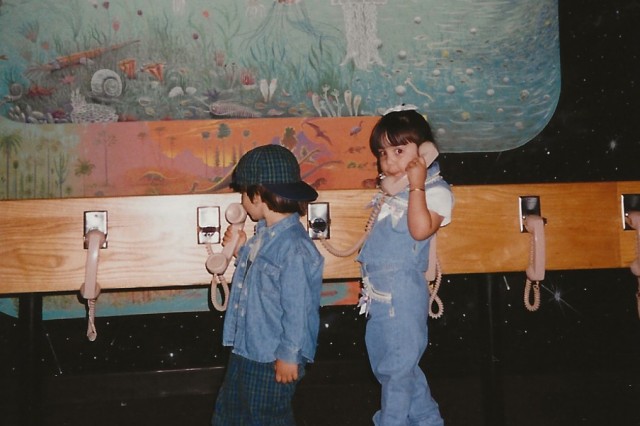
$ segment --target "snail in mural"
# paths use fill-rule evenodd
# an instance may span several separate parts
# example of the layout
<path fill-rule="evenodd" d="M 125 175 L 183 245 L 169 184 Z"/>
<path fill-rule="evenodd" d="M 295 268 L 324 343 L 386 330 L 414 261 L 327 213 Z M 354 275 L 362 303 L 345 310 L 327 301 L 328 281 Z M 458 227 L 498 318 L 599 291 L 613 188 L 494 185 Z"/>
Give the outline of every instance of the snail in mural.
<path fill-rule="evenodd" d="M 9 95 L 8 95 L 11 99 L 12 100 L 16 100 L 22 97 L 24 90 L 22 84 L 18 83 L 14 83 L 10 85 L 9 90 Z"/>
<path fill-rule="evenodd" d="M 4 104 L 9 102 L 13 102 L 21 98 L 23 94 L 24 90 L 23 86 L 18 83 L 12 83 L 9 88 L 9 92 L 0 102 L 0 106 L 4 105 Z"/>
<path fill-rule="evenodd" d="M 121 95 L 123 88 L 122 80 L 117 73 L 109 69 L 100 69 L 94 73 L 91 79 L 91 90 L 93 94 L 98 96 L 117 97 Z"/>

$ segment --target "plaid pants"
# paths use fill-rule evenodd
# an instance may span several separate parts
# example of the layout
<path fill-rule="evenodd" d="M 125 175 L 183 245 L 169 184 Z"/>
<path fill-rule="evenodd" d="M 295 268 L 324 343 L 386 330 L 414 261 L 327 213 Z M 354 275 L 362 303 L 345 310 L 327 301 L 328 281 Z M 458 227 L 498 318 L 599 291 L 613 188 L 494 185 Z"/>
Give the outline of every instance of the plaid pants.
<path fill-rule="evenodd" d="M 231 354 L 223 384 L 216 401 L 215 410 L 212 421 L 212 426 L 294 426 L 295 422 L 291 403 L 297 384 L 304 373 L 304 368 L 300 366 L 299 377 L 298 381 L 287 384 L 277 383 L 275 379 L 274 363 L 261 363 L 250 360 L 235 354 Z"/>

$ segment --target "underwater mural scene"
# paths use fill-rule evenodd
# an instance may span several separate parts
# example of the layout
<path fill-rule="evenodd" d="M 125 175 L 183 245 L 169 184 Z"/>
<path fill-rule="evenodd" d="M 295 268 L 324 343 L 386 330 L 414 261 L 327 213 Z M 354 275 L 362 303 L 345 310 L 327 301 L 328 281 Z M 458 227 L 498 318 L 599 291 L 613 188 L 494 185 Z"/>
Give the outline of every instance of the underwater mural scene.
<path fill-rule="evenodd" d="M 91 1 L 11 0 L 0 5 L 0 28 L 3 44 L 0 50 L 0 116 L 15 123 L 52 124 L 247 118 L 376 116 L 395 104 L 416 104 L 433 121 L 443 152 L 498 151 L 521 146 L 537 134 L 550 119 L 559 97 L 560 81 L 557 0 L 526 2 L 367 0 L 283 1 L 253 0 Z"/>

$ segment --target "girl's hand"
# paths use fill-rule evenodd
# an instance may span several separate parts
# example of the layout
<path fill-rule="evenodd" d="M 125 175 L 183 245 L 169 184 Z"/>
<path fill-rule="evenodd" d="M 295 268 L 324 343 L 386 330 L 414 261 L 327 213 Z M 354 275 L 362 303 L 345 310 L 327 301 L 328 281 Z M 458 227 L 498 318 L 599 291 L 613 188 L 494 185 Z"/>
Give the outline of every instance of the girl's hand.
<path fill-rule="evenodd" d="M 419 156 L 409 162 L 405 170 L 406 171 L 410 186 L 410 188 L 423 188 L 426 179 L 427 173 L 427 166 L 424 159 Z"/>
<path fill-rule="evenodd" d="M 294 363 L 290 363 L 277 359 L 275 362 L 274 366 L 276 378 L 276 382 L 284 384 L 290 383 L 298 379 L 298 364 Z"/>

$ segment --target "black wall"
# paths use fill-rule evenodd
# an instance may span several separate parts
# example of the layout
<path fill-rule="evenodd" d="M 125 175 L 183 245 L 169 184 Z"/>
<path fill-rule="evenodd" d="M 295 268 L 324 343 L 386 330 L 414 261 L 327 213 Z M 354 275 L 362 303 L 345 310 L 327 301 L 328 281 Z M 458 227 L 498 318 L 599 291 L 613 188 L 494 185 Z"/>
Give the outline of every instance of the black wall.
<path fill-rule="evenodd" d="M 548 272 L 542 288 L 542 307 L 532 314 L 523 307 L 524 274 L 446 275 L 441 292 L 446 311 L 442 319 L 430 320 L 430 347 L 422 362 L 448 425 L 640 425 L 640 320 L 636 302 L 637 281 L 627 269 Z M 221 314 L 211 313 L 98 318 L 99 340 L 91 344 L 85 340 L 85 320 L 49 321 L 31 324 L 0 315 L 0 414 L 0 423 L 18 424 L 21 409 L 28 405 L 41 415 L 37 424 L 79 424 L 85 420 L 86 406 L 102 409 L 102 414 L 94 417 L 94 424 L 207 424 L 227 354 L 220 344 Z M 510 151 L 492 153 L 442 154 L 441 165 L 448 181 L 455 185 L 613 181 L 640 180 L 640 109 L 638 83 L 640 76 L 640 1 L 559 0 L 562 91 L 556 113 L 544 131 L 526 145 Z M 318 358 L 300 387 L 295 404 L 300 425 L 367 425 L 378 403 L 378 387 L 369 372 L 363 343 L 364 321 L 352 307 L 323 307 Z M 34 331 L 40 352 L 34 361 L 24 356 L 24 336 Z M 20 386 L 26 377 L 37 385 L 30 390 Z M 24 306 L 35 301 L 27 296 L 22 299 Z"/>

